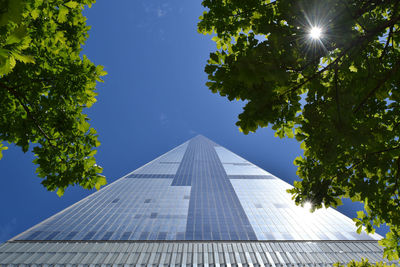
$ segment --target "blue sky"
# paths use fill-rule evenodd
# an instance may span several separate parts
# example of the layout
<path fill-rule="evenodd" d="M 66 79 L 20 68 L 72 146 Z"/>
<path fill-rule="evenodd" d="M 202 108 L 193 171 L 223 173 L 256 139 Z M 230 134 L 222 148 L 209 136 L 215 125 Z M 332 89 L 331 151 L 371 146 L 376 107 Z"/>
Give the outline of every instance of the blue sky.
<path fill-rule="evenodd" d="M 104 78 L 105 82 L 98 85 L 98 102 L 85 112 L 90 116 L 92 126 L 98 131 L 102 145 L 98 148 L 97 163 L 102 166 L 109 182 L 113 181 L 198 134 L 202 134 L 291 184 L 296 177 L 296 168 L 293 164 L 294 158 L 302 153 L 297 142 L 290 139 L 275 138 L 272 130 L 262 129 L 255 134 L 243 135 L 234 124 L 243 106 L 243 102 L 231 102 L 209 91 L 205 85 L 207 77 L 203 70 L 210 52 L 216 49 L 210 37 L 197 33 L 196 26 L 199 17 L 203 11 L 200 1 L 120 0 L 118 1 L 100 1 L 84 12 L 92 28 L 83 51 L 94 63 L 104 65 L 108 75 Z M 36 175 L 32 152 L 24 153 L 10 144 L 10 149 L 4 152 L 4 156 L 0 163 L 0 170 L 2 182 L 0 189 L 0 243 L 6 240 L 67 207 L 91 193 L 77 187 L 68 188 L 63 197 L 59 198 L 54 192 L 47 192 Z M 338 209 L 351 217 L 360 206 L 346 201 L 346 205 Z"/>

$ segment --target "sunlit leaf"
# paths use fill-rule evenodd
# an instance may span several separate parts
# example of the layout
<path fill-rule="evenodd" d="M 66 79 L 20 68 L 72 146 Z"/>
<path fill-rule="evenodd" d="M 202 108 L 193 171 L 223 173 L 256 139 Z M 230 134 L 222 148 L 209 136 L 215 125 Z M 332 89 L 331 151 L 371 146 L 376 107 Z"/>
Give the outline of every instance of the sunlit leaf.
<path fill-rule="evenodd" d="M 78 5 L 78 3 L 74 1 L 70 1 L 64 4 L 64 5 L 72 9 L 76 8 Z"/>

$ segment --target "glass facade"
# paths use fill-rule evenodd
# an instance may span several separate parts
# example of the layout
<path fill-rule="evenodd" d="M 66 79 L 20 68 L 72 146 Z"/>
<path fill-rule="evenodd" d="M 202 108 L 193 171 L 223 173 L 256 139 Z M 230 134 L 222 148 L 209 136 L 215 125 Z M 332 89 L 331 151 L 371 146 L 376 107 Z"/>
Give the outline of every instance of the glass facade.
<path fill-rule="evenodd" d="M 197 136 L 86 198 L 17 236 L 13 241 L 42 240 L 46 241 L 107 240 L 129 240 L 146 241 L 167 240 L 258 241 L 335 240 L 368 240 L 381 239 L 379 235 L 356 234 L 356 229 L 352 220 L 331 208 L 311 213 L 304 209 L 295 205 L 286 191 L 291 186 L 273 175 L 204 137 Z"/>

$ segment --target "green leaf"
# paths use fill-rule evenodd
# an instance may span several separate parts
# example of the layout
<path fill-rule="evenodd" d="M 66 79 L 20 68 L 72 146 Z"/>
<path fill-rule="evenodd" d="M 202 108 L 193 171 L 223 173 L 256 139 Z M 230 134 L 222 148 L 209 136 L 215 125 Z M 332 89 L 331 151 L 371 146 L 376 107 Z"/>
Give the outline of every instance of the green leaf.
<path fill-rule="evenodd" d="M 35 20 L 39 17 L 40 13 L 40 10 L 36 9 L 35 9 L 31 11 L 31 17 Z"/>
<path fill-rule="evenodd" d="M 0 63 L 3 58 L 4 61 L 4 59 L 8 58 L 10 51 L 11 50 L 0 48 Z"/>
<path fill-rule="evenodd" d="M 78 5 L 78 3 L 74 1 L 70 1 L 64 4 L 64 5 L 72 9 L 76 8 Z"/>
<path fill-rule="evenodd" d="M 7 37 L 6 42 L 7 45 L 18 43 L 22 41 L 24 37 L 26 37 L 27 34 L 26 27 L 22 26 L 20 26 L 11 34 Z"/>
<path fill-rule="evenodd" d="M 95 185 L 96 190 L 99 190 L 101 186 L 103 186 L 107 184 L 106 178 L 103 176 L 101 175 L 97 176 L 99 177 L 96 184 Z"/>
<path fill-rule="evenodd" d="M 29 55 L 24 55 L 16 53 L 12 53 L 12 54 L 15 58 L 15 59 L 24 63 L 35 63 L 35 61 L 33 57 Z"/>
<path fill-rule="evenodd" d="M 9 59 L 9 63 L 10 69 L 13 69 L 15 67 L 16 61 L 14 56 L 10 56 Z"/>
<path fill-rule="evenodd" d="M 359 70 L 353 65 L 352 64 L 349 68 L 350 71 L 352 72 L 356 72 Z"/>
<path fill-rule="evenodd" d="M 365 218 L 365 215 L 363 211 L 357 211 L 357 217 L 361 219 Z"/>
<path fill-rule="evenodd" d="M 307 143 L 303 142 L 300 144 L 300 148 L 303 150 L 306 150 L 307 149 L 306 144 Z"/>
<path fill-rule="evenodd" d="M 289 127 L 285 128 L 285 133 L 288 138 L 294 138 L 294 134 L 292 128 L 287 128 Z"/>
<path fill-rule="evenodd" d="M 77 125 L 78 130 L 84 133 L 85 133 L 89 130 L 90 126 L 90 124 L 88 122 L 84 121 L 78 124 Z"/>
<path fill-rule="evenodd" d="M 1 160 L 3 156 L 2 152 L 3 150 L 7 150 L 9 148 L 5 146 L 1 143 L 0 144 L 0 160 Z"/>
<path fill-rule="evenodd" d="M 108 74 L 104 69 L 103 71 L 104 67 L 105 66 L 99 65 L 96 66 L 96 71 L 97 75 L 102 76 L 104 76 Z"/>
<path fill-rule="evenodd" d="M 66 22 L 67 20 L 67 16 L 69 12 L 69 9 L 63 6 L 60 6 L 59 9 L 58 18 L 57 16 L 57 21 L 60 23 Z"/>
<path fill-rule="evenodd" d="M 62 197 L 65 191 L 65 189 L 63 188 L 58 188 L 57 192 L 55 193 L 60 197 Z"/>
<path fill-rule="evenodd" d="M 217 54 L 213 53 L 211 53 L 210 56 L 210 64 L 219 64 L 219 58 Z"/>
<path fill-rule="evenodd" d="M 9 73 L 12 69 L 11 63 L 10 62 L 10 58 L 7 58 L 3 60 L 0 65 L 0 75 L 5 75 Z"/>

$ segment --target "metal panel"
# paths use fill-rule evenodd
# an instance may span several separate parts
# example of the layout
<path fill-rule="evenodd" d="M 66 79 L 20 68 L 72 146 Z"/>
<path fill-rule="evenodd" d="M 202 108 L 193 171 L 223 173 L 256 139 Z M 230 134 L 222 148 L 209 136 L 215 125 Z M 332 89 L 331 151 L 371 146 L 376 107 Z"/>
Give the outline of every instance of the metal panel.
<path fill-rule="evenodd" d="M 253 266 L 253 263 L 251 258 L 249 252 L 245 252 L 244 255 L 245 253 L 245 258 L 247 263 L 248 263 L 249 266 Z"/>
<path fill-rule="evenodd" d="M 26 242 L 9 242 L 1 246 L 2 251 L 9 251 L 0 253 L 0 264 L 75 264 L 79 263 L 86 264 L 170 264 L 170 260 L 173 264 L 214 264 L 218 265 L 229 264 L 277 264 L 281 265 L 294 264 L 301 266 L 312 264 L 331 264 L 338 261 L 344 263 L 348 262 L 352 259 L 369 258 L 370 262 L 382 261 L 382 249 L 376 246 L 374 242 L 368 241 L 363 242 L 361 247 L 360 242 L 301 242 L 297 241 L 289 242 L 201 242 L 166 242 L 162 243 L 156 242 L 133 243 L 123 242 L 110 242 L 42 242 L 38 243 Z M 19 252 L 23 249 L 31 251 L 26 253 Z"/>
<path fill-rule="evenodd" d="M 271 266 L 276 267 L 275 263 L 271 255 L 268 251 L 265 251 L 265 254 L 268 260 L 268 262 Z"/>
<path fill-rule="evenodd" d="M 164 252 L 160 254 L 162 255 L 161 256 L 159 266 L 163 266 L 164 264 L 168 264 L 166 261 L 166 254 L 168 254 Z"/>
<path fill-rule="evenodd" d="M 275 251 L 275 255 L 276 255 L 278 259 L 280 264 L 285 265 L 286 264 L 279 251 Z"/>
<path fill-rule="evenodd" d="M 150 257 L 148 261 L 146 262 L 145 263 L 145 264 L 149 264 L 152 265 L 157 263 L 155 262 L 156 256 L 156 252 L 151 252 L 150 255 Z"/>

